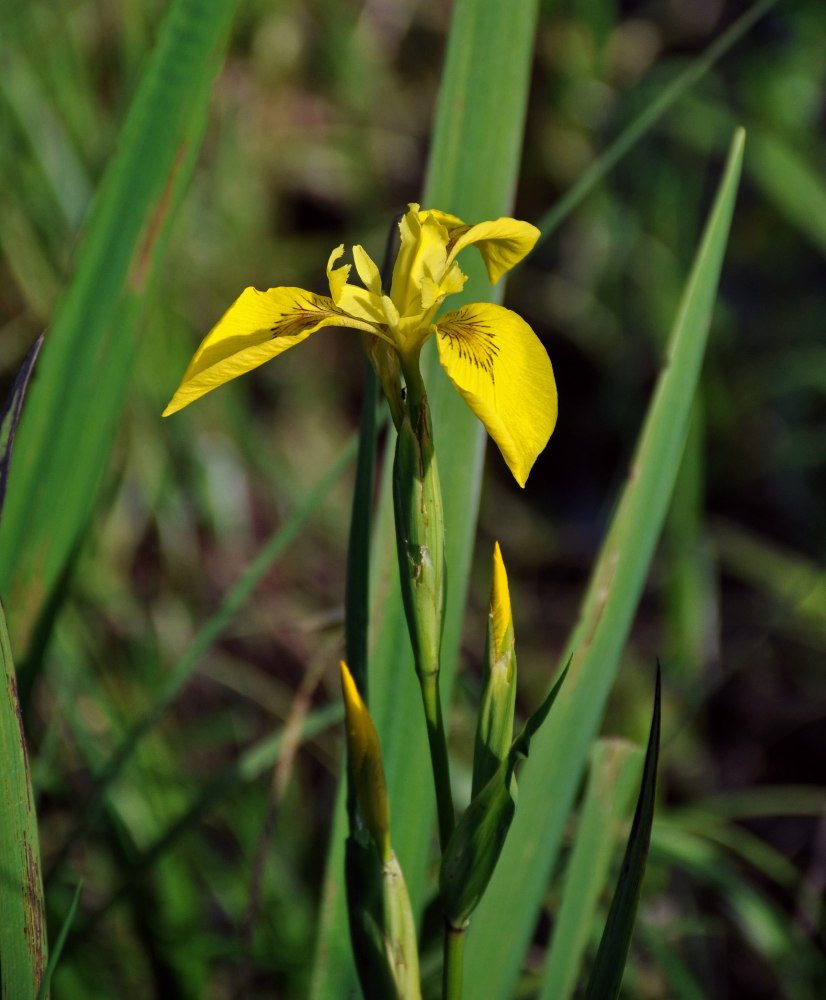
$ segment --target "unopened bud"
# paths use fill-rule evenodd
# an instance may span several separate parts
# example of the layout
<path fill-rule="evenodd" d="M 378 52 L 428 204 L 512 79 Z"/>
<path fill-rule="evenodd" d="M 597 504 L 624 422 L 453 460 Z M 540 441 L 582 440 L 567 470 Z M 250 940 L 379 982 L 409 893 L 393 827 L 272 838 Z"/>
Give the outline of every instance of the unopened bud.
<path fill-rule="evenodd" d="M 498 543 L 494 547 L 493 567 L 483 679 L 474 751 L 472 798 L 483 789 L 507 754 L 512 743 L 516 687 L 516 661 L 513 623 L 507 576 Z"/>
<path fill-rule="evenodd" d="M 346 664 L 341 660 L 341 680 L 345 706 L 345 722 L 348 751 L 348 759 L 363 819 L 372 836 L 382 860 L 386 861 L 391 855 L 389 831 L 389 807 L 378 736 L 370 715 Z"/>

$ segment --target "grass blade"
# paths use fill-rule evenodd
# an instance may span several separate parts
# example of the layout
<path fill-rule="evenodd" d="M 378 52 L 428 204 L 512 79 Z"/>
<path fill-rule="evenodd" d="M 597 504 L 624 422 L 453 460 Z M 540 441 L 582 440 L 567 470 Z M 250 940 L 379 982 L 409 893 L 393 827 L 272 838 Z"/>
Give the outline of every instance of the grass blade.
<path fill-rule="evenodd" d="M 164 18 L 158 40 L 123 127 L 117 150 L 105 175 L 81 240 L 73 279 L 59 303 L 44 350 L 29 407 L 20 427 L 20 461 L 8 493 L 6 514 L 0 532 L 0 589 L 15 606 L 15 636 L 26 644 L 28 629 L 60 576 L 89 519 L 127 391 L 136 336 L 135 320 L 147 286 L 159 263 L 171 215 L 190 174 L 203 131 L 211 84 L 220 65 L 236 0 L 175 0 Z"/>
<path fill-rule="evenodd" d="M 44 1000 L 48 995 L 48 991 L 51 981 L 76 913 L 82 890 L 82 882 L 79 882 L 71 903 L 56 939 L 44 976 L 37 994 L 36 1000 Z"/>
<path fill-rule="evenodd" d="M 0 774 L 0 808 L 3 818 L 0 829 L 0 994 L 4 1000 L 30 1000 L 35 997 L 45 972 L 47 956 L 46 930 L 37 823 L 27 758 L 26 743 L 19 706 L 14 666 L 4 611 L 0 604 L 0 654 L 4 672 L 3 697 L 0 703 L 0 758 L 4 762 Z"/>
<path fill-rule="evenodd" d="M 3 818 L 0 824 L 0 994 L 4 1000 L 27 1000 L 35 995 L 43 979 L 47 955 L 46 930 L 37 823 L 14 665 L 4 610 L 0 603 L 0 656 L 4 670 L 3 697 L 0 705 L 0 810 Z M 0 513 L 3 506 L 15 434 L 27 388 L 43 339 L 42 334 L 29 351 L 14 380 L 0 423 Z"/>
<path fill-rule="evenodd" d="M 572 994 L 590 935 L 597 904 L 608 877 L 610 863 L 618 842 L 619 826 L 630 809 L 635 785 L 639 779 L 643 756 L 642 749 L 620 740 L 600 740 L 595 744 L 591 759 L 589 779 L 581 812 L 560 906 L 556 917 L 540 1000 L 567 1000 Z"/>
<path fill-rule="evenodd" d="M 618 996 L 629 949 L 641 891 L 653 820 L 660 739 L 661 717 L 661 672 L 658 664 L 652 722 L 637 805 L 619 879 L 590 978 L 583 1000 L 614 1000 Z"/>
<path fill-rule="evenodd" d="M 469 996 L 510 997 L 522 957 L 530 941 L 541 900 L 554 863 L 592 741 L 595 736 L 656 545 L 678 470 L 701 366 L 742 164 L 744 132 L 735 133 L 724 173 L 680 304 L 668 349 L 667 362 L 652 399 L 627 482 L 593 572 L 579 622 L 563 655 L 573 655 L 570 678 L 560 696 L 558 724 L 546 733 L 540 733 L 522 775 L 522 800 L 500 863 L 469 933 L 467 961 Z M 501 934 L 503 924 L 509 927 L 508 935 Z"/>

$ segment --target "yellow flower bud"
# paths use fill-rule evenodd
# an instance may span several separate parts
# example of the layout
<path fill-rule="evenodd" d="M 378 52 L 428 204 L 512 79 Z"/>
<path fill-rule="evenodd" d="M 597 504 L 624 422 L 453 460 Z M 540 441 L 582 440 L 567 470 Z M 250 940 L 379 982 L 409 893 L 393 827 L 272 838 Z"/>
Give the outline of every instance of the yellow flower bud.
<path fill-rule="evenodd" d="M 516 663 L 513 622 L 507 576 L 498 543 L 494 547 L 492 578 L 483 682 L 475 741 L 472 796 L 476 796 L 488 782 L 508 753 L 512 742 L 516 686 Z"/>
<path fill-rule="evenodd" d="M 346 663 L 341 660 L 341 680 L 345 706 L 345 722 L 349 765 L 353 778 L 364 822 L 373 838 L 382 861 L 387 863 L 392 855 L 389 833 L 389 806 L 377 732 Z"/>

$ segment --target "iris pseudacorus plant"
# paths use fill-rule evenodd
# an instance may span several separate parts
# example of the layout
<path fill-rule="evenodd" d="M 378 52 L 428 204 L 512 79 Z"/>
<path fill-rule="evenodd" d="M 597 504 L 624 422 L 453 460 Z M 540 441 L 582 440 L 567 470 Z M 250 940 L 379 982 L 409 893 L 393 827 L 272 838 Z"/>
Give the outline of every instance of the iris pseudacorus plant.
<path fill-rule="evenodd" d="M 389 293 L 383 288 L 379 268 L 359 244 L 352 247 L 352 256 L 361 286 L 349 282 L 352 264 L 336 265 L 345 253 L 343 244 L 332 251 L 327 264 L 330 297 L 293 287 L 278 287 L 263 291 L 248 287 L 201 342 L 164 414 L 170 415 L 213 389 L 283 353 L 325 326 L 345 327 L 361 331 L 366 352 L 377 370 L 397 426 L 402 418 L 401 374 L 409 392 L 422 391 L 418 357 L 425 342 L 435 335 L 441 366 L 498 446 L 517 482 L 523 486 L 538 454 L 543 450 L 555 425 L 557 410 L 556 388 L 550 359 L 530 326 L 513 311 L 490 303 L 469 304 L 435 318 L 446 296 L 461 291 L 467 278 L 456 261 L 457 255 L 472 244 L 480 252 L 492 285 L 532 249 L 540 232 L 531 224 L 506 217 L 469 226 L 453 215 L 412 204 L 399 223 L 400 245 L 393 269 Z"/>

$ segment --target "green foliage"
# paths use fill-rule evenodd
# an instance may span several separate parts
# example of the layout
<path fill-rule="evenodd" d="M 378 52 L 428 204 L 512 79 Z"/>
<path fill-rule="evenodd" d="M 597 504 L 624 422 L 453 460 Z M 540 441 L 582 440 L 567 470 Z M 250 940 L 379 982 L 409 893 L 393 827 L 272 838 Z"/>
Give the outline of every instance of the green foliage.
<path fill-rule="evenodd" d="M 21 445 L 0 538 L 0 587 L 24 618 L 18 629 L 25 646 L 38 604 L 49 599 L 86 526 L 122 411 L 137 344 L 137 321 L 150 279 L 161 263 L 168 225 L 193 167 L 203 130 L 212 81 L 220 68 L 235 0 L 177 0 L 166 14 L 155 50 L 122 127 L 118 146 L 85 225 L 72 279 L 55 310 L 27 418 L 20 429 Z"/>
<path fill-rule="evenodd" d="M 0 902 L 0 994 L 4 998 L 26 1000 L 46 994 L 48 979 L 46 975 L 48 952 L 38 830 L 26 742 L 14 664 L 4 609 L 0 602 L 0 657 L 3 669 L 2 688 L 3 696 L 0 700 L 0 758 L 3 762 L 0 784 Z M 26 390 L 42 341 L 38 340 L 29 352 L 16 376 L 0 420 L 0 514 L 2 510 L 14 440 Z"/>

